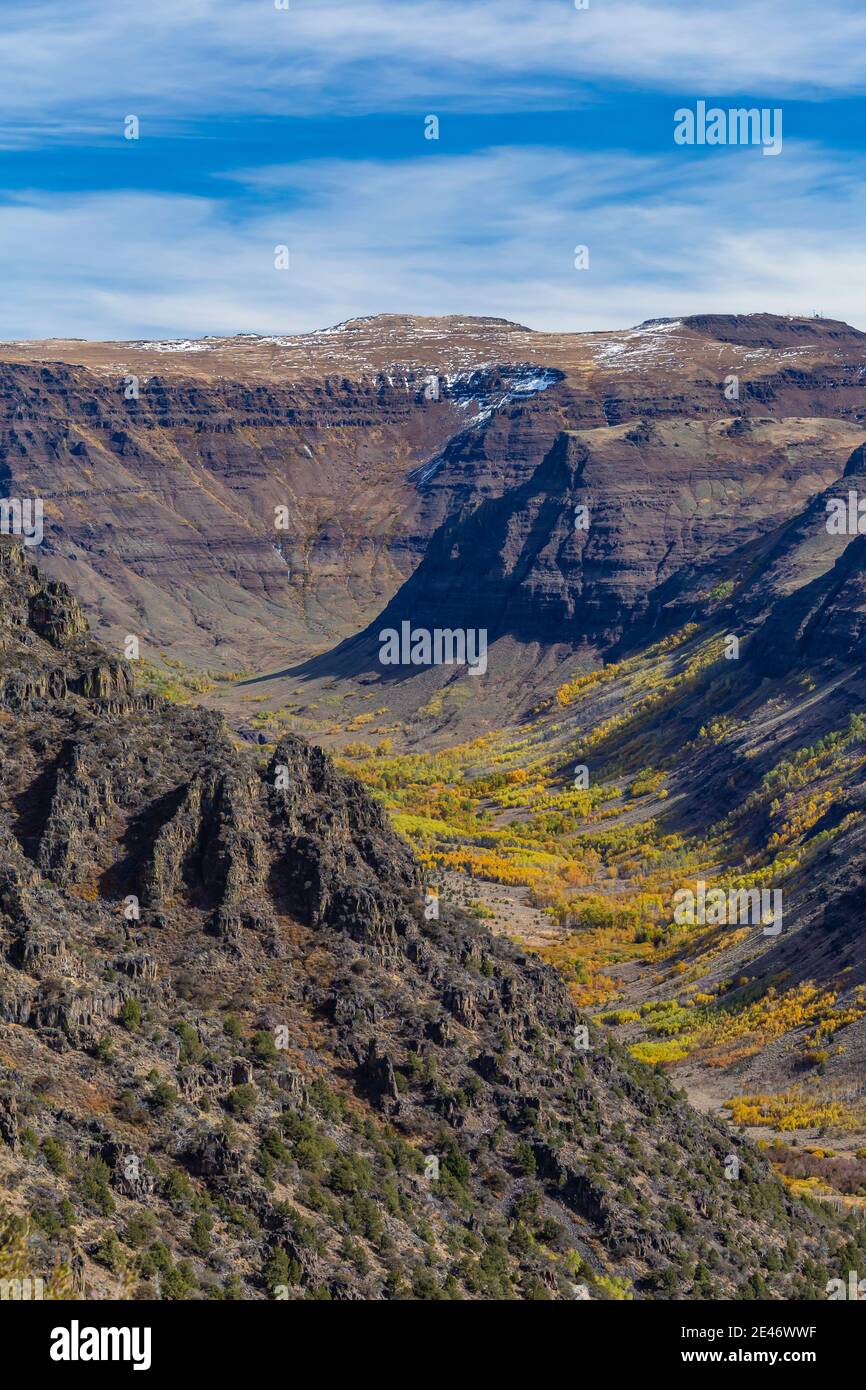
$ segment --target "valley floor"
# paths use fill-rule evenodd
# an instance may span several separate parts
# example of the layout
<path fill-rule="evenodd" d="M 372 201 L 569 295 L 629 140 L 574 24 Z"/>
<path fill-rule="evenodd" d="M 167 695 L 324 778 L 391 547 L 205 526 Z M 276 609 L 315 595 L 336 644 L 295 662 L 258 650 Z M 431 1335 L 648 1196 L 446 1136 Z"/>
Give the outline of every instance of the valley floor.
<path fill-rule="evenodd" d="M 726 674 L 718 638 L 687 629 L 637 659 L 576 674 L 522 726 L 435 752 L 409 751 L 403 729 L 390 727 L 387 716 L 346 723 L 341 732 L 342 762 L 386 802 L 397 828 L 412 841 L 442 895 L 563 970 L 576 1000 L 645 1062 L 665 1069 L 700 1111 L 722 1117 L 767 1148 L 777 1170 L 794 1189 L 856 1207 L 866 1196 L 866 1096 L 860 1062 L 866 1037 L 866 987 L 858 965 L 826 951 L 826 931 L 812 890 L 816 866 L 856 834 L 862 818 L 855 800 L 866 761 L 866 728 L 843 681 L 766 691 L 724 713 Z M 784 934 L 777 940 L 750 923 L 681 927 L 672 918 L 676 890 L 699 883 L 736 889 L 753 884 L 780 888 L 787 904 Z M 580 766 L 590 770 L 589 786 L 576 785 Z"/>

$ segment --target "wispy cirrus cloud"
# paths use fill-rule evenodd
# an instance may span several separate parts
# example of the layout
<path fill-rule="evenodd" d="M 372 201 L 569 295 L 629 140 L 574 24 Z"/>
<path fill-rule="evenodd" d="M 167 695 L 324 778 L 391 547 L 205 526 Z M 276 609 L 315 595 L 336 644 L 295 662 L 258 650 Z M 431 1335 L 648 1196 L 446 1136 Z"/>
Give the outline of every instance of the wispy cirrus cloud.
<path fill-rule="evenodd" d="M 855 0 L 729 0 L 592 0 L 585 11 L 564 0 L 293 0 L 155 0 L 140 8 L 77 0 L 50 8 L 37 0 L 18 0 L 0 13 L 0 249 L 5 272 L 0 324 L 2 336 L 185 336 L 208 332 L 292 331 L 379 311 L 491 313 L 554 329 L 599 327 L 698 309 L 821 310 L 866 323 L 860 241 L 864 204 L 855 160 L 857 120 L 866 105 L 866 13 Z M 673 113 L 692 92 L 717 100 L 756 92 L 755 104 L 785 105 L 785 152 L 771 161 L 751 149 L 692 151 L 673 145 Z M 442 141 L 424 141 L 423 115 L 442 114 Z M 273 247 L 291 246 L 291 271 L 273 270 Z M 123 140 L 123 118 L 141 116 L 141 140 Z M 574 271 L 574 246 L 590 246 L 591 269 Z"/>
<path fill-rule="evenodd" d="M 61 7 L 28 0 L 0 9 L 0 119 L 8 144 L 29 129 L 58 140 L 140 109 L 153 121 L 200 120 L 215 112 L 294 113 L 412 109 L 419 100 L 462 110 L 551 105 L 579 97 L 580 87 L 615 83 L 661 91 L 765 92 L 772 96 L 830 94 L 866 90 L 866 15 L 859 0 L 732 0 L 724 6 L 687 0 L 596 0 L 580 12 L 567 0 L 296 0 L 281 11 L 269 0 L 150 0 L 146 6 L 109 6 L 102 0 L 69 0 Z"/>
<path fill-rule="evenodd" d="M 768 161 L 752 150 L 717 151 L 709 162 L 552 149 L 501 148 L 459 157 L 394 161 L 314 161 L 250 171 L 244 177 L 268 196 L 241 210 L 230 200 L 137 193 L 20 196 L 0 207 L 0 252 L 15 268 L 0 305 L 2 338 L 65 336 L 124 338 L 242 332 L 291 332 L 323 326 L 349 316 L 382 312 L 491 314 L 513 318 L 536 328 L 571 330 L 630 325 L 644 318 L 721 309 L 827 314 L 866 327 L 866 284 L 861 272 L 866 195 L 857 159 L 786 144 L 784 159 Z M 290 247 L 290 270 L 274 269 L 274 246 Z M 589 271 L 573 268 L 577 243 L 590 247 Z"/>

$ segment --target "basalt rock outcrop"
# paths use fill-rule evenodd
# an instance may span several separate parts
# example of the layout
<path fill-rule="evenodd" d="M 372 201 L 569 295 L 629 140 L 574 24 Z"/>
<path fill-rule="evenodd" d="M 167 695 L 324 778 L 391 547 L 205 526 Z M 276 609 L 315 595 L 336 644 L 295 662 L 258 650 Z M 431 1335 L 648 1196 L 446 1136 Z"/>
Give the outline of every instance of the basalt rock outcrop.
<path fill-rule="evenodd" d="M 360 784 L 339 774 L 321 750 L 289 738 L 264 755 L 238 744 L 215 714 L 137 697 L 124 667 L 111 697 L 81 692 L 69 677 L 99 651 L 73 621 L 59 648 L 30 621 L 40 578 L 5 542 L 0 548 L 0 668 L 29 669 L 35 678 L 28 699 L 0 697 L 0 1159 L 4 1211 L 27 1223 L 35 1274 L 74 1248 L 76 1288 L 87 1296 L 115 1296 L 120 1283 L 141 1298 L 574 1298 L 576 1284 L 593 1297 L 748 1296 L 810 1293 L 834 1234 L 816 1214 L 796 1207 L 757 1150 L 739 1142 L 741 1181 L 724 1180 L 729 1132 L 690 1109 L 664 1078 L 634 1062 L 593 1028 L 585 1035 L 562 977 L 455 909 L 429 921 L 422 907 L 423 872 Z M 65 677 L 50 690 L 36 679 L 44 666 Z"/>

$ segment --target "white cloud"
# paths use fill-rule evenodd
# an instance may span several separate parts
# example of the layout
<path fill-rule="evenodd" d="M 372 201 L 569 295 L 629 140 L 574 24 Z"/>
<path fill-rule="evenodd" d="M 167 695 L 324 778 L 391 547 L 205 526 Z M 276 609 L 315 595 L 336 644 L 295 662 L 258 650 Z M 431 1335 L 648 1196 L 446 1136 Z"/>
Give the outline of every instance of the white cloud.
<path fill-rule="evenodd" d="M 0 117 L 7 142 L 18 140 L 29 126 L 54 139 L 119 121 L 131 111 L 157 122 L 224 111 L 310 114 L 315 111 L 414 109 L 416 102 L 438 101 L 444 109 L 481 110 L 516 101 L 549 108 L 577 83 L 629 85 L 700 94 L 750 91 L 768 96 L 863 90 L 866 83 L 866 14 L 857 0 L 727 0 L 725 5 L 696 0 L 592 0 L 587 11 L 576 11 L 569 0 L 293 0 L 289 11 L 277 10 L 271 0 L 149 0 L 145 6 L 109 5 L 103 0 L 69 0 L 60 7 L 33 0 L 0 9 Z"/>
<path fill-rule="evenodd" d="M 0 207 L 0 255 L 16 272 L 6 280 L 0 311 L 0 337 L 66 336 L 127 338 L 249 331 L 288 332 L 323 326 L 350 316 L 388 311 L 427 313 L 465 312 L 509 317 L 539 328 L 574 330 L 630 325 L 644 318 L 704 311 L 821 312 L 866 327 L 866 289 L 862 245 L 866 198 L 857 161 L 786 142 L 782 157 L 767 161 L 754 149 L 718 150 L 699 161 L 675 150 L 663 158 L 577 154 L 551 149 L 501 149 L 460 157 L 438 155 L 399 162 L 312 161 L 249 175 L 269 193 L 268 209 L 238 211 L 236 202 L 140 193 L 21 197 Z M 582 242 L 590 247 L 590 270 L 573 269 L 573 247 Z M 291 269 L 273 269 L 274 246 L 290 246 Z"/>

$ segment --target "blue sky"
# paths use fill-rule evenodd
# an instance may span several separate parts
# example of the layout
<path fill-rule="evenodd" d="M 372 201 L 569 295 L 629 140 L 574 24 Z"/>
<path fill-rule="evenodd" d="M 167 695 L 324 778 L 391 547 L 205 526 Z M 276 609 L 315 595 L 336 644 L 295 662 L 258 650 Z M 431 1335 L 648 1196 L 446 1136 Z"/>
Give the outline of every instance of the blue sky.
<path fill-rule="evenodd" d="M 238 332 L 290 333 L 374 312 L 483 313 L 517 319 L 535 328 L 588 329 L 624 326 L 648 317 L 712 310 L 826 314 L 866 326 L 864 145 L 866 141 L 866 11 L 853 0 L 733 0 L 722 6 L 699 0 L 591 0 L 583 11 L 570 0 L 292 0 L 281 10 L 270 0 L 150 0 L 147 5 L 88 0 L 52 5 L 6 1 L 0 10 L 0 250 L 4 271 L 0 337 L 175 337 Z M 673 144 L 674 112 L 700 100 L 712 105 L 781 108 L 783 152 L 771 159 L 754 147 L 690 148 Z M 274 246 L 289 246 L 290 270 L 274 270 Z M 574 270 L 574 246 L 589 247 L 589 270 Z M 124 117 L 140 118 L 140 139 L 124 140 Z M 439 117 L 439 140 L 423 138 L 428 115 Z"/>

